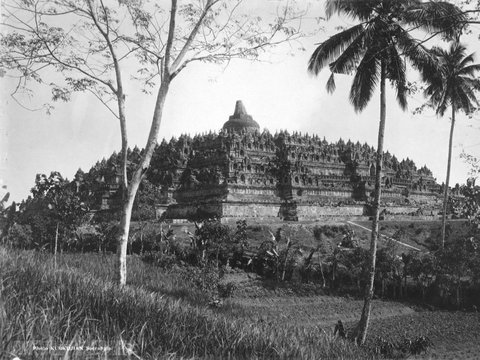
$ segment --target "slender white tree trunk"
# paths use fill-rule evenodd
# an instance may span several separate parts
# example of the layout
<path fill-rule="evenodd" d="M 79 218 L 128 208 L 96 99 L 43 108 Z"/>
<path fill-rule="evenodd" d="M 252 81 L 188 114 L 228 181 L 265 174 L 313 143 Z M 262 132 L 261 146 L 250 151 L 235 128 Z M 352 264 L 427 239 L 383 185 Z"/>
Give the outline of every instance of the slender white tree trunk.
<path fill-rule="evenodd" d="M 126 125 L 125 97 L 122 87 L 119 87 L 118 96 L 118 100 L 119 118 L 121 134 L 122 144 L 121 156 L 122 158 L 122 178 L 121 185 L 122 197 L 122 201 L 125 201 L 128 184 L 127 170 L 128 158 L 128 135 Z"/>
<path fill-rule="evenodd" d="M 57 266 L 57 256 L 58 238 L 59 224 L 57 221 L 56 228 L 55 236 L 54 253 L 54 267 L 56 270 Z"/>
<path fill-rule="evenodd" d="M 165 55 L 162 59 L 160 72 L 161 78 L 161 83 L 158 92 L 150 131 L 144 153 L 126 189 L 126 193 L 123 199 L 123 203 L 117 251 L 117 279 L 120 285 L 125 285 L 127 276 L 126 269 L 126 260 L 129 230 L 133 203 L 140 184 L 150 164 L 151 159 L 157 143 L 157 139 L 162 117 L 165 102 L 171 81 L 181 70 L 185 66 L 182 62 L 187 52 L 190 48 L 209 10 L 216 2 L 212 0 L 207 0 L 198 20 L 179 53 L 174 60 L 172 65 L 170 65 L 171 53 L 173 46 L 176 24 L 177 0 L 171 0 L 171 7 L 168 34 L 165 46 Z M 122 106 L 124 106 L 124 97 L 119 95 L 119 104 L 120 114 L 122 114 Z M 126 146 L 126 137 L 122 136 L 122 147 Z M 123 170 L 124 181 L 126 182 L 125 166 Z M 122 95 L 122 90 L 119 84 L 119 89 L 118 94 Z M 119 72 L 117 72 L 117 80 L 121 80 L 119 77 Z M 120 119 L 122 127 L 123 125 L 122 119 Z M 123 160 L 125 161 L 125 151 Z M 122 81 L 118 81 L 120 85 Z"/>
<path fill-rule="evenodd" d="M 373 298 L 376 260 L 376 255 L 379 230 L 379 222 L 382 172 L 383 158 L 383 149 L 386 115 L 386 108 L 385 85 L 386 75 L 385 62 L 381 61 L 381 68 L 380 91 L 380 121 L 378 135 L 378 141 L 376 165 L 375 187 L 373 208 L 374 212 L 372 227 L 370 250 L 369 279 L 365 289 L 364 304 L 360 320 L 357 329 L 357 341 L 361 344 L 365 343 L 370 318 L 371 308 L 371 303 Z"/>
<path fill-rule="evenodd" d="M 131 216 L 135 197 L 142 179 L 150 164 L 151 159 L 157 143 L 158 132 L 160 127 L 164 106 L 170 83 L 170 78 L 167 74 L 162 81 L 157 97 L 151 128 L 145 149 L 145 153 L 136 169 L 128 186 L 126 196 L 124 196 L 118 239 L 117 254 L 117 281 L 122 286 L 126 284 L 127 276 L 126 264 L 128 240 L 129 234 Z"/>
<path fill-rule="evenodd" d="M 455 122 L 455 106 L 452 101 L 452 115 L 449 142 L 448 156 L 447 165 L 446 179 L 444 193 L 443 203 L 442 226 L 442 231 L 441 235 L 442 237 L 442 241 L 441 245 L 443 250 L 445 245 L 446 229 L 446 222 L 448 201 L 449 187 L 451 164 L 452 151 L 453 137 Z"/>

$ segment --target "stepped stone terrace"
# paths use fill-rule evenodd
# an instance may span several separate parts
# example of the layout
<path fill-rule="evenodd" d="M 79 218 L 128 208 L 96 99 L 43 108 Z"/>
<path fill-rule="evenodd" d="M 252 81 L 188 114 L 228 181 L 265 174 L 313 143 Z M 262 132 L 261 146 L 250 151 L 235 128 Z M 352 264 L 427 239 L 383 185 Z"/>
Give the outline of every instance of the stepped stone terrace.
<path fill-rule="evenodd" d="M 258 124 L 247 112 L 241 101 L 237 101 L 234 112 L 218 134 L 212 133 L 192 137 L 185 135 L 159 145 L 152 161 L 150 176 L 159 186 L 157 216 L 169 219 L 189 219 L 201 217 L 276 219 L 293 221 L 317 219 L 323 217 L 354 217 L 369 216 L 371 212 L 370 204 L 373 199 L 376 151 L 369 145 L 340 140 L 335 143 L 329 143 L 320 137 L 282 131 L 273 135 L 267 131 L 261 132 Z M 424 166 L 418 169 L 410 159 L 400 161 L 387 152 L 384 156 L 382 208 L 384 215 L 397 216 L 436 216 L 440 205 L 441 186 L 434 179 L 430 170 Z"/>

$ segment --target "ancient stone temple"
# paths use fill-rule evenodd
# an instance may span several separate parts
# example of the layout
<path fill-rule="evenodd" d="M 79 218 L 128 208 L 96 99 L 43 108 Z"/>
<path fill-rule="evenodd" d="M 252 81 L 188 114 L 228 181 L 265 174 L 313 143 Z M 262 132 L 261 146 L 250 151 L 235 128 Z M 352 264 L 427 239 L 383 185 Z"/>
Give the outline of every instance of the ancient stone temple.
<path fill-rule="evenodd" d="M 160 201 L 157 207 L 157 216 L 173 219 L 182 219 L 213 216 L 225 218 L 264 218 L 290 220 L 316 219 L 327 216 L 356 217 L 369 215 L 374 185 L 375 163 L 375 150 L 366 144 L 339 141 L 332 144 L 318 137 L 283 131 L 274 135 L 266 131 L 261 132 L 258 124 L 247 112 L 241 101 L 237 101 L 234 112 L 218 134 L 212 133 L 191 137 L 184 135 L 168 143 L 164 142 L 158 147 L 157 156 L 152 162 L 152 170 L 160 184 Z M 430 215 L 434 214 L 440 202 L 439 197 L 440 187 L 426 167 L 418 169 L 410 159 L 399 161 L 387 152 L 384 156 L 383 194 L 382 203 L 385 214 Z"/>

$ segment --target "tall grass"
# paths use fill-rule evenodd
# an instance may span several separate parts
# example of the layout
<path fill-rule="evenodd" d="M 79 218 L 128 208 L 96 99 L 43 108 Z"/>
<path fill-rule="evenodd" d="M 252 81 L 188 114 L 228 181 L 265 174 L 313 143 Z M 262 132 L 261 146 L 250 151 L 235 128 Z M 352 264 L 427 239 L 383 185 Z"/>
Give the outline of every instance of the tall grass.
<path fill-rule="evenodd" d="M 35 344 L 39 342 L 69 345 L 90 343 L 100 341 L 111 345 L 114 351 L 119 354 L 126 351 L 120 344 L 131 344 L 131 350 L 137 357 L 147 359 L 180 358 L 221 358 L 244 359 L 267 358 L 337 359 L 344 358 L 353 359 L 364 358 L 368 355 L 350 343 L 335 340 L 318 329 L 314 330 L 291 326 L 275 327 L 242 321 L 235 321 L 219 312 L 212 311 L 203 305 L 202 297 L 195 305 L 195 293 L 173 273 L 164 273 L 135 259 L 130 260 L 130 285 L 121 288 L 111 282 L 112 258 L 107 256 L 77 255 L 61 256 L 55 269 L 50 255 L 33 252 L 8 250 L 0 247 L 0 272 L 1 280 L 0 317 L 4 306 L 5 320 L 0 325 L 0 351 L 11 355 L 32 354 Z M 45 352 L 38 355 L 48 358 L 52 355 Z"/>

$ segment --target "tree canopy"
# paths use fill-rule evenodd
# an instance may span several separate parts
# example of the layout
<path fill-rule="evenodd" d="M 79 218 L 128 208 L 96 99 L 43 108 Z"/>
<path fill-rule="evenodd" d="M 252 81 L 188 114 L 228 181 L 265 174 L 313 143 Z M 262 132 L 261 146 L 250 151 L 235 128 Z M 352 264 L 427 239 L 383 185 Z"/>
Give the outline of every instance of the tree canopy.
<path fill-rule="evenodd" d="M 354 76 L 350 92 L 350 100 L 357 111 L 363 110 L 369 102 L 380 79 L 381 61 L 385 63 L 385 77 L 391 81 L 397 94 L 397 100 L 402 109 L 407 108 L 408 85 L 406 75 L 406 67 L 403 57 L 407 58 L 415 68 L 421 72 L 434 72 L 436 60 L 418 39 L 411 34 L 413 29 L 421 29 L 429 32 L 442 31 L 443 37 L 451 37 L 457 34 L 466 16 L 455 6 L 446 2 L 425 2 L 408 0 L 394 1 L 371 0 L 367 1 L 352 1 L 328 0 L 326 6 L 327 18 L 337 14 L 357 19 L 359 23 L 331 37 L 317 47 L 310 59 L 308 66 L 310 72 L 317 74 L 328 64 L 331 74 L 326 88 L 330 93 L 336 89 L 334 74 L 353 74 Z"/>

